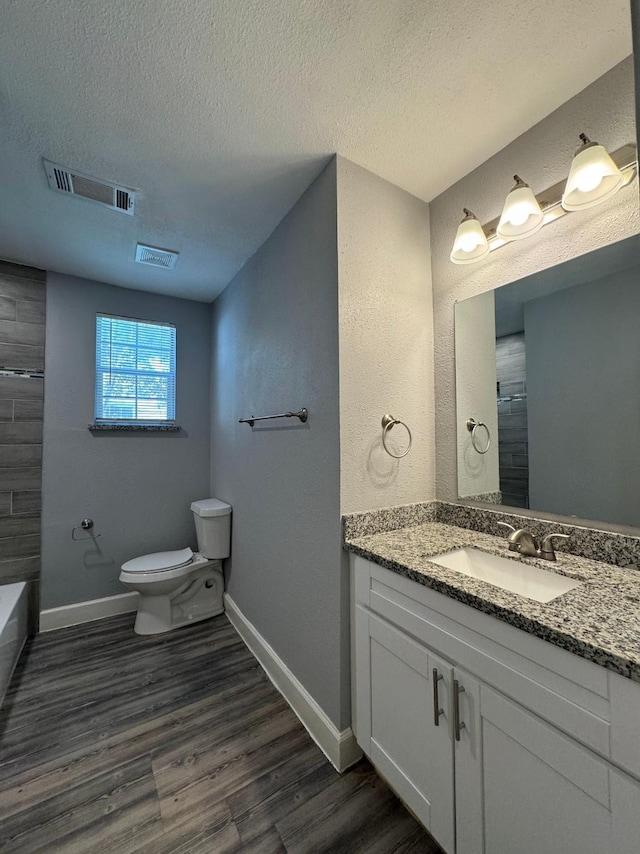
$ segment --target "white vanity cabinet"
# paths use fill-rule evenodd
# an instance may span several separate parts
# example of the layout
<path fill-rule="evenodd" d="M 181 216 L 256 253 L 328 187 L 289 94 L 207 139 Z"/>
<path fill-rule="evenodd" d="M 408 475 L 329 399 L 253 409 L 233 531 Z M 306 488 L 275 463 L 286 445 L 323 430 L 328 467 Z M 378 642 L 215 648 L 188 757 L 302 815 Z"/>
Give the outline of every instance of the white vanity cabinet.
<path fill-rule="evenodd" d="M 640 719 L 639 685 L 366 560 L 352 555 L 354 711 L 355 736 L 365 753 L 448 854 L 638 854 L 640 846 L 640 768 L 631 768 L 631 775 L 616 766 L 626 731 L 615 726 L 616 716 L 625 719 L 627 728 L 640 725 L 622 714 L 610 679 L 621 680 L 637 704 L 628 713 Z M 638 745 L 630 745 L 631 762 Z"/>
<path fill-rule="evenodd" d="M 368 615 L 369 646 L 367 668 L 364 674 L 370 700 L 370 714 L 363 715 L 361 737 L 366 739 L 369 757 L 410 808 L 447 850 L 454 850 L 454 771 L 450 737 L 450 720 L 451 714 L 449 689 L 453 668 L 415 640 L 374 615 Z"/>

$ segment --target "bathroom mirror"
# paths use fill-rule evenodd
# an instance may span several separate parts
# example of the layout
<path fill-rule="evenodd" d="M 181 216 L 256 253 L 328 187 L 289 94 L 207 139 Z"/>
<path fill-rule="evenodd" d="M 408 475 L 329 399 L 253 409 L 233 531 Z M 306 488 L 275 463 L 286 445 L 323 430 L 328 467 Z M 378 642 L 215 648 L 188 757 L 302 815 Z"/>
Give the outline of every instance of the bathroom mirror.
<path fill-rule="evenodd" d="M 640 526 L 640 234 L 461 302 L 455 305 L 456 394 L 458 457 L 458 493 L 461 498 L 631 526 Z M 480 424 L 472 435 L 466 423 L 471 417 Z"/>

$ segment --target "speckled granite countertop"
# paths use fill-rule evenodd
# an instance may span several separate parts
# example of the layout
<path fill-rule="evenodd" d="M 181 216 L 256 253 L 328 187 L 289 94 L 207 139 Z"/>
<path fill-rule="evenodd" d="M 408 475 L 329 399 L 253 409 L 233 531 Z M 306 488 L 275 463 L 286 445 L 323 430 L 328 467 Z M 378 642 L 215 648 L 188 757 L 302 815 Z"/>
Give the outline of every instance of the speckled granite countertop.
<path fill-rule="evenodd" d="M 518 556 L 508 551 L 506 540 L 490 535 L 437 522 L 430 522 L 390 531 L 346 539 L 344 545 L 346 549 L 534 635 L 640 683 L 640 572 L 560 552 L 556 563 Z M 545 604 L 534 601 L 430 562 L 428 558 L 463 547 L 471 547 L 534 565 L 582 581 L 582 585 Z"/>

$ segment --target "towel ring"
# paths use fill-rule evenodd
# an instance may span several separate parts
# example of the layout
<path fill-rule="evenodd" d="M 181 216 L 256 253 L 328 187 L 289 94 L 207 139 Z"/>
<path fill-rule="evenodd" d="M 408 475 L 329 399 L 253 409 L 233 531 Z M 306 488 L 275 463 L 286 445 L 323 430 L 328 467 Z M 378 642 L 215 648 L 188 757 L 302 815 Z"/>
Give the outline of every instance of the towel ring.
<path fill-rule="evenodd" d="M 408 454 L 412 445 L 412 435 L 408 426 L 403 422 L 395 418 L 389 414 L 385 414 L 382 419 L 382 425 L 383 429 L 382 438 L 382 443 L 385 450 L 392 458 L 400 459 Z M 405 451 L 399 454 L 392 453 L 387 446 L 386 441 L 387 434 L 396 424 L 400 424 L 406 429 L 408 436 L 408 445 Z"/>
<path fill-rule="evenodd" d="M 471 434 L 471 440 L 473 447 L 477 453 L 483 455 L 487 453 L 491 445 L 491 437 L 489 429 L 485 423 L 481 422 L 477 422 L 474 418 L 471 417 L 467 419 L 466 425 L 468 430 Z M 487 434 L 486 447 L 483 448 L 479 447 L 476 432 L 480 426 L 484 428 Z"/>

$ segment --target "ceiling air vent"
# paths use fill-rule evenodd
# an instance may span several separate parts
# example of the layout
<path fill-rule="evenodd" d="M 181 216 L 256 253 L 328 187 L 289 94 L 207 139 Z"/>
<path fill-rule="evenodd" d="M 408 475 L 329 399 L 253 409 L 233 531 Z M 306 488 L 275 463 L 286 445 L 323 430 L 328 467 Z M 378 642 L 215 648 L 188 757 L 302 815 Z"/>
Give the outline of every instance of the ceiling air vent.
<path fill-rule="evenodd" d="M 134 215 L 134 191 L 67 169 L 43 158 L 43 162 L 49 185 L 52 189 L 71 195 L 78 196 L 130 215 Z"/>
<path fill-rule="evenodd" d="M 137 243 L 135 262 L 168 269 L 173 269 L 177 261 L 179 253 L 169 251 L 154 247 L 138 244 Z"/>

